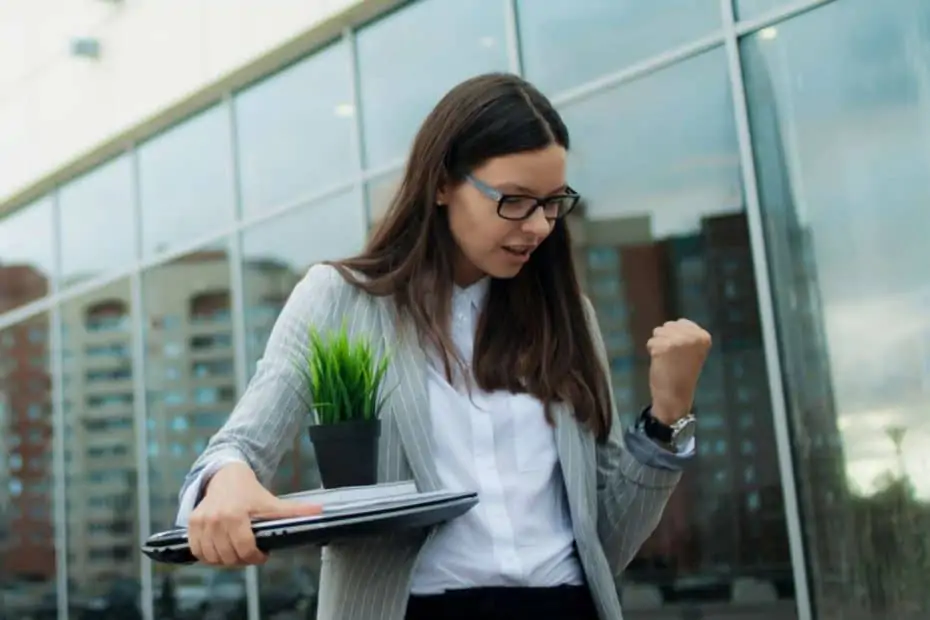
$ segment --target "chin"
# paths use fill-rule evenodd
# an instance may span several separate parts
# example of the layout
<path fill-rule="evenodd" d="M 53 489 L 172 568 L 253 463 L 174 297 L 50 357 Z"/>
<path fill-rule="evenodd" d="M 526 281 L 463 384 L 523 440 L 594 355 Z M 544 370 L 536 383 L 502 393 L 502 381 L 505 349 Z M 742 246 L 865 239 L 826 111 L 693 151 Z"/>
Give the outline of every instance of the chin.
<path fill-rule="evenodd" d="M 522 265 L 515 266 L 505 265 L 498 265 L 490 269 L 486 269 L 485 272 L 491 277 L 495 279 L 510 279 L 515 277 L 522 271 L 523 267 Z"/>

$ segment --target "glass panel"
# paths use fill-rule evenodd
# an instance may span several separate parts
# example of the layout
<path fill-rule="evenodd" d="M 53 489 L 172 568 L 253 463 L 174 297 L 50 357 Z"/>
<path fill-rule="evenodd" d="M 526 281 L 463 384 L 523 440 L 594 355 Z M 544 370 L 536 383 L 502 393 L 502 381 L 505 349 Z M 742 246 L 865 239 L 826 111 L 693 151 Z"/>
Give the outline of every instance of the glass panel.
<path fill-rule="evenodd" d="M 347 46 L 341 42 L 308 58 L 237 95 L 235 102 L 243 208 L 244 214 L 249 215 L 296 200 L 348 179 L 357 172 L 352 129 L 355 111 L 352 104 L 350 67 Z"/>
<path fill-rule="evenodd" d="M 417 129 L 430 110 L 448 89 L 464 79 L 484 72 L 507 69 L 504 3 L 499 0 L 422 0 L 361 30 L 357 37 L 365 160 L 368 167 L 380 166 L 405 156 Z M 455 30 L 454 44 L 450 37 L 449 27 Z"/>
<path fill-rule="evenodd" d="M 95 601 L 95 610 L 122 618 L 141 618 L 139 577 L 140 567 L 136 456 L 130 287 L 128 280 L 122 280 L 62 305 L 62 345 L 63 366 L 62 387 L 65 427 L 69 599 L 72 610 Z"/>
<path fill-rule="evenodd" d="M 148 457 L 152 530 L 159 531 L 173 527 L 177 514 L 179 491 L 193 461 L 203 452 L 209 439 L 228 418 L 236 399 L 236 385 L 230 299 L 230 269 L 227 245 L 206 247 L 143 273 L 145 326 Z M 199 618 L 214 617 L 232 620 L 244 617 L 246 606 L 245 582 L 242 571 L 220 570 L 197 564 L 178 568 L 153 562 L 154 598 L 157 617 L 169 617 L 173 613 Z"/>
<path fill-rule="evenodd" d="M 289 213 L 243 234 L 243 268 L 247 347 L 250 375 L 261 356 L 274 323 L 292 289 L 312 264 L 325 260 L 346 257 L 360 250 L 365 238 L 365 227 L 357 192 L 351 192 Z M 275 552 L 261 571 L 261 603 L 263 614 L 273 618 L 277 614 L 302 612 L 314 608 L 319 574 L 319 554 L 297 549 L 292 552 Z M 293 449 L 282 459 L 271 490 L 279 494 L 315 488 L 320 484 L 315 459 L 305 427 L 295 439 Z M 299 617 L 315 617 L 310 613 Z"/>
<path fill-rule="evenodd" d="M 609 353 L 618 407 L 627 425 L 649 400 L 647 341 L 655 325 L 681 317 L 691 318 L 711 331 L 715 344 L 704 371 L 695 403 L 699 420 L 698 454 L 672 497 L 659 526 L 623 575 L 622 591 L 630 618 L 687 617 L 795 617 L 791 570 L 748 231 L 742 196 L 737 142 L 724 49 L 717 49 L 574 105 L 563 111 L 577 148 L 570 160 L 570 182 L 586 199 L 573 225 L 584 285 L 597 310 Z"/>
<path fill-rule="evenodd" d="M 49 316 L 42 314 L 0 331 L 0 598 L 0 611 L 8 618 L 55 618 L 57 613 L 54 514 L 52 390 L 50 359 Z"/>
<path fill-rule="evenodd" d="M 782 9 L 791 4 L 793 0 L 734 0 L 737 19 L 748 20 L 762 17 L 768 13 L 775 10 Z M 834 0 L 819 0 L 826 3 Z"/>
<path fill-rule="evenodd" d="M 63 186 L 59 194 L 62 276 L 62 285 L 67 286 L 106 272 L 127 268 L 136 257 L 136 232 L 134 226 L 134 202 L 131 158 L 127 154 Z"/>
<path fill-rule="evenodd" d="M 382 176 L 370 182 L 366 185 L 366 196 L 367 202 L 366 209 L 368 213 L 369 233 L 376 226 L 385 215 L 395 194 L 399 188 L 402 177 L 402 173 L 397 172 Z"/>
<path fill-rule="evenodd" d="M 926 183 L 930 159 L 930 5 L 921 0 L 877 4 L 868 0 L 846 0 L 806 13 L 742 41 L 748 99 L 784 367 L 813 595 L 819 618 L 925 619 L 930 611 L 926 582 L 930 569 L 930 466 L 926 457 L 930 446 L 930 269 L 930 184 Z"/>
<path fill-rule="evenodd" d="M 539 88 L 550 93 L 558 92 L 602 76 L 717 31 L 721 27 L 719 2 L 704 0 L 665 0 L 659 3 L 636 0 L 517 0 L 522 58 L 525 76 Z"/>
<path fill-rule="evenodd" d="M 52 200 L 43 199 L 0 219 L 0 313 L 39 299 L 51 292 L 55 268 Z"/>
<path fill-rule="evenodd" d="M 147 142 L 138 150 L 139 164 L 143 250 L 144 255 L 150 256 L 185 242 L 190 242 L 213 233 L 219 233 L 232 218 L 234 194 L 230 131 L 229 106 L 220 104 L 190 119 Z"/>

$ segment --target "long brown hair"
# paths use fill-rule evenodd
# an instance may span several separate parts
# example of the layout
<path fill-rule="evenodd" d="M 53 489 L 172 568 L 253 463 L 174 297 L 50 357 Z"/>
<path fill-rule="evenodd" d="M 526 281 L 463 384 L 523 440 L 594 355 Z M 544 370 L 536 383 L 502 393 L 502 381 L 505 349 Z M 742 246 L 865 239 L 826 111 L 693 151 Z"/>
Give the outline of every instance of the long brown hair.
<path fill-rule="evenodd" d="M 456 244 L 450 232 L 446 207 L 436 204 L 440 188 L 462 182 L 469 172 L 493 157 L 542 149 L 554 143 L 569 148 L 569 134 L 564 122 L 547 98 L 527 82 L 513 75 L 496 73 L 471 78 L 449 91 L 428 116 L 416 136 L 402 181 L 388 211 L 359 256 L 332 263 L 350 283 L 376 296 L 392 296 L 401 318 L 411 321 L 422 341 L 438 350 L 448 378 L 453 377 L 453 364 L 461 364 L 449 334 Z M 575 417 L 601 440 L 609 433 L 612 419 L 606 377 L 596 355 L 573 262 L 567 222 L 560 219 L 517 276 L 511 279 L 492 279 L 479 321 L 472 363 L 473 380 L 481 389 L 529 393 L 544 402 L 547 417 L 552 423 L 551 406 L 554 402 L 571 403 Z"/>

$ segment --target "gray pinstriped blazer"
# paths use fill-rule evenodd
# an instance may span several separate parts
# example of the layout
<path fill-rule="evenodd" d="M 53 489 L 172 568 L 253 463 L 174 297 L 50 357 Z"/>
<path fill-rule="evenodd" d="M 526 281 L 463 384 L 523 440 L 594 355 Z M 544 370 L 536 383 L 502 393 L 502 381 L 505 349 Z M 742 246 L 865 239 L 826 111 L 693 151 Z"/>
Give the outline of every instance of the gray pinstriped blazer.
<path fill-rule="evenodd" d="M 218 461 L 234 459 L 247 462 L 266 486 L 297 433 L 303 432 L 312 400 L 295 367 L 305 358 L 307 332 L 311 324 L 319 329 L 337 328 L 345 321 L 352 335 L 370 334 L 392 353 L 386 384 L 394 388 L 382 414 L 379 469 L 379 481 L 414 480 L 420 490 L 437 490 L 439 484 L 432 453 L 432 437 L 425 378 L 425 357 L 410 330 L 396 330 L 395 312 L 390 298 L 375 298 L 347 284 L 334 268 L 318 264 L 299 282 L 276 323 L 257 371 L 231 416 L 194 465 L 185 487 L 206 467 Z M 613 576 L 624 569 L 657 524 L 681 473 L 642 465 L 626 449 L 616 412 L 612 432 L 606 444 L 598 445 L 591 434 L 576 423 L 566 405 L 555 410 L 557 450 L 563 474 L 579 558 L 602 620 L 623 618 Z M 420 549 L 432 532 L 328 545 L 323 551 L 318 620 L 403 620 L 412 574 Z M 604 366 L 608 363 L 603 341 L 590 304 L 588 318 Z"/>

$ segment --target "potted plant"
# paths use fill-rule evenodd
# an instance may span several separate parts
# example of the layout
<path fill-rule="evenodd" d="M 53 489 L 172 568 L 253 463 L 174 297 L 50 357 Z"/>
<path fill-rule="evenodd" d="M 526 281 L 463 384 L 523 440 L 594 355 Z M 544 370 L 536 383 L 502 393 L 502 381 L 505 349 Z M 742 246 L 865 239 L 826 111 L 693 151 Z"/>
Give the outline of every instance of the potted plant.
<path fill-rule="evenodd" d="M 305 373 L 312 399 L 316 418 L 309 431 L 324 488 L 371 485 L 377 483 L 378 445 L 380 434 L 380 412 L 385 400 L 382 389 L 388 365 L 388 356 L 378 358 L 370 342 L 363 338 L 350 339 L 347 329 L 343 327 L 324 336 L 314 329 L 310 330 L 308 342 L 309 355 L 306 361 Z"/>

